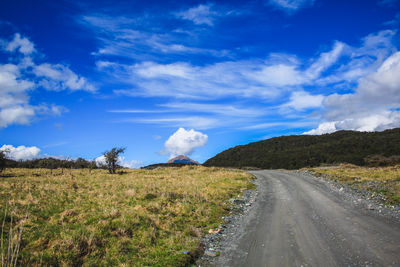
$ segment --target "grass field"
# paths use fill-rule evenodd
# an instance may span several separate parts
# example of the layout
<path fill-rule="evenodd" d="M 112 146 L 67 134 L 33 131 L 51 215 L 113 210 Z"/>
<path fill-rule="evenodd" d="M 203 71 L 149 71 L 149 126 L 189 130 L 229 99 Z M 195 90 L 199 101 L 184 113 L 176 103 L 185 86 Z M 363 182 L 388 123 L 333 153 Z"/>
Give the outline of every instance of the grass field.
<path fill-rule="evenodd" d="M 359 167 L 352 165 L 340 165 L 342 166 L 331 168 L 316 168 L 308 169 L 318 175 L 326 175 L 340 183 L 349 185 L 355 189 L 362 190 L 366 190 L 376 194 L 381 194 L 385 199 L 386 204 L 400 204 L 400 166 L 372 168 L 364 167 Z"/>
<path fill-rule="evenodd" d="M 186 266 L 199 252 L 199 238 L 207 233 L 210 228 L 215 228 L 222 222 L 221 217 L 229 212 L 228 199 L 242 194 L 244 190 L 253 187 L 251 174 L 240 171 L 217 168 L 198 167 L 160 168 L 153 170 L 124 170 L 122 174 L 110 175 L 104 170 L 93 170 L 90 174 L 88 169 L 69 170 L 25 169 L 7 169 L 0 176 L 0 223 L 2 223 L 2 253 L 4 263 L 11 260 L 12 250 L 7 252 L 8 247 L 15 248 L 15 256 L 19 246 L 18 265 L 51 266 Z M 22 228 L 20 240 L 18 236 Z"/>

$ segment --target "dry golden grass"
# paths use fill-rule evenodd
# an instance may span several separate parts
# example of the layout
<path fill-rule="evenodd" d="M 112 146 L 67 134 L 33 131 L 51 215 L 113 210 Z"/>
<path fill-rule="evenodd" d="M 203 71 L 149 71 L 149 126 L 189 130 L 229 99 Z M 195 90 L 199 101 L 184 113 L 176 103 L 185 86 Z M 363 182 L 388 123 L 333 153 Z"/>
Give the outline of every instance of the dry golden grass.
<path fill-rule="evenodd" d="M 0 177 L 0 222 L 4 221 L 8 230 L 13 216 L 13 227 L 17 229 L 20 222 L 24 221 L 24 225 L 19 256 L 19 265 L 53 265 L 68 266 L 75 265 L 96 266 L 126 265 L 131 266 L 182 266 L 187 264 L 197 252 L 200 237 L 221 223 L 221 216 L 229 212 L 227 199 L 241 195 L 244 190 L 252 187 L 250 174 L 240 171 L 211 168 L 186 166 L 182 168 L 160 168 L 153 170 L 126 170 L 120 175 L 110 175 L 104 170 L 95 170 L 90 173 L 87 169 L 65 171 L 41 169 L 7 169 Z M 10 216 L 3 218 L 5 204 L 12 209 Z M 5 233 L 3 241 L 7 242 L 9 237 Z M 189 254 L 181 253 L 188 250 Z"/>
<path fill-rule="evenodd" d="M 365 167 L 360 167 L 348 164 L 346 165 L 342 165 L 338 167 L 324 168 L 312 168 L 311 171 L 318 175 L 326 175 L 340 183 L 344 183 L 352 186 L 357 189 L 369 190 L 373 192 L 382 194 L 386 199 L 388 204 L 400 204 L 400 166 L 384 167 L 371 168 Z"/>

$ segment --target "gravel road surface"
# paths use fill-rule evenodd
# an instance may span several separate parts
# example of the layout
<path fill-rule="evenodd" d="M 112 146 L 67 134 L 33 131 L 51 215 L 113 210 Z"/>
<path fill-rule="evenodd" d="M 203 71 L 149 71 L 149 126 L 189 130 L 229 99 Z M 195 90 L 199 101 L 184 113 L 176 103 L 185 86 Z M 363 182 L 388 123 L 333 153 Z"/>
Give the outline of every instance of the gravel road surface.
<path fill-rule="evenodd" d="M 310 175 L 293 172 L 264 170 L 251 172 L 257 177 L 258 195 L 251 209 L 226 245 L 220 256 L 216 258 L 212 265 L 221 266 L 400 266 L 400 221 L 394 217 L 382 215 L 375 211 L 353 205 L 353 201 L 342 197 L 323 182 Z"/>

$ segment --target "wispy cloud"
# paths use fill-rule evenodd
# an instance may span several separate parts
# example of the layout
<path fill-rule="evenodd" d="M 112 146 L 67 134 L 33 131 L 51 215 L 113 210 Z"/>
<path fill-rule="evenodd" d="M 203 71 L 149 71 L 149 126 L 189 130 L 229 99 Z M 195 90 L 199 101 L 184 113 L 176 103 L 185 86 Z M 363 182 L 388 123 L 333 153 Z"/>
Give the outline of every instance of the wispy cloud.
<path fill-rule="evenodd" d="M 139 110 L 135 109 L 113 110 L 108 111 L 108 112 L 120 114 L 125 116 L 129 114 L 140 115 L 146 114 L 147 118 L 145 119 L 139 116 L 135 118 L 116 118 L 113 122 L 122 123 L 141 123 L 165 126 L 168 127 L 172 126 L 179 127 L 190 127 L 198 129 L 207 129 L 223 127 L 228 127 L 235 128 L 238 124 L 253 123 L 259 120 L 264 116 L 270 113 L 261 106 L 245 107 L 248 105 L 241 105 L 225 104 L 221 103 L 217 104 L 208 103 L 182 102 L 177 101 L 163 104 L 155 104 L 156 107 L 161 107 L 164 109 L 157 109 Z"/>
<path fill-rule="evenodd" d="M 64 141 L 60 142 L 52 143 L 42 146 L 44 148 L 49 148 L 63 146 L 69 144 L 69 142 Z"/>
<path fill-rule="evenodd" d="M 269 0 L 269 4 L 273 5 L 280 9 L 281 9 L 289 13 L 292 13 L 302 8 L 309 7 L 313 5 L 315 1 L 316 0 Z"/>
<path fill-rule="evenodd" d="M 129 114 L 134 113 L 138 114 L 142 113 L 159 113 L 174 112 L 171 110 L 152 110 L 134 109 L 125 109 L 121 110 L 109 110 L 106 112 L 115 113 L 124 113 Z"/>
<path fill-rule="evenodd" d="M 216 16 L 217 16 L 217 12 L 213 11 L 212 8 L 213 5 L 209 4 L 205 5 L 201 4 L 199 5 L 191 8 L 187 10 L 176 13 L 176 16 L 183 19 L 192 21 L 194 23 L 199 25 L 204 24 L 211 26 L 213 26 L 214 21 Z"/>
<path fill-rule="evenodd" d="M 182 127 L 200 129 L 207 129 L 214 128 L 222 125 L 218 119 L 210 117 L 194 116 L 181 116 L 179 117 L 173 117 L 153 118 L 145 119 L 139 118 L 127 119 L 117 120 L 114 122 L 134 123 L 155 124 L 167 127 Z"/>
<path fill-rule="evenodd" d="M 225 6 L 221 6 L 211 3 L 206 4 L 201 4 L 179 12 L 175 12 L 174 15 L 178 18 L 190 21 L 196 25 L 202 25 L 213 26 L 216 21 L 225 17 L 238 16 L 243 14 L 243 11 L 231 9 Z"/>
<path fill-rule="evenodd" d="M 149 114 L 156 113 L 160 114 L 167 113 L 180 113 L 185 112 L 196 113 L 200 113 L 215 114 L 231 116 L 254 117 L 267 114 L 266 112 L 258 108 L 250 108 L 235 106 L 231 104 L 214 104 L 206 103 L 184 102 L 169 102 L 171 103 L 159 104 L 155 104 L 166 109 L 133 109 L 111 110 L 107 111 L 111 113 L 132 114 Z"/>
<path fill-rule="evenodd" d="M 396 32 L 388 30 L 367 36 L 360 47 L 353 47 L 337 40 L 330 51 L 322 52 L 319 56 L 307 60 L 303 62 L 296 58 L 289 59 L 273 54 L 265 60 L 247 60 L 225 61 L 201 66 L 183 62 L 177 62 L 166 64 L 147 61 L 131 65 L 105 61 L 98 62 L 99 70 L 109 74 L 117 81 L 123 81 L 127 85 L 131 85 L 133 89 L 114 90 L 117 94 L 148 97 L 165 96 L 177 98 L 200 99 L 218 99 L 226 97 L 232 97 L 252 99 L 257 98 L 271 101 L 283 96 L 289 95 L 294 91 L 306 91 L 305 87 L 316 86 L 339 86 L 343 85 L 350 86 L 360 78 L 377 69 L 384 58 L 390 55 L 395 48 L 390 40 Z"/>
<path fill-rule="evenodd" d="M 20 37 L 22 36 L 18 33 L 17 32 L 14 36 L 14 39 L 7 44 L 5 48 L 6 51 L 12 52 L 17 51 L 25 55 L 29 55 L 35 52 L 36 50 L 34 47 L 34 45 L 30 40 L 25 37 Z"/>
<path fill-rule="evenodd" d="M 208 104 L 204 103 L 182 102 L 171 102 L 173 103 L 162 104 L 159 106 L 170 108 L 174 110 L 193 112 L 209 113 L 213 114 L 217 114 L 235 117 L 258 117 L 265 114 L 265 112 L 259 108 L 251 108 L 239 107 L 229 104 Z"/>
<path fill-rule="evenodd" d="M 224 57 L 229 53 L 225 50 L 219 50 L 209 49 L 202 47 L 200 48 L 192 45 L 192 37 L 189 32 L 172 30 L 167 31 L 163 31 L 157 28 L 151 28 L 143 27 L 143 19 L 139 18 L 133 19 L 122 16 L 115 17 L 102 14 L 93 14 L 79 17 L 78 22 L 89 28 L 94 32 L 97 39 L 101 47 L 96 51 L 92 55 L 101 56 L 116 56 L 140 60 L 147 60 L 152 57 L 156 58 L 161 54 L 205 54 L 217 57 Z M 146 20 L 153 20 L 156 24 L 156 19 L 146 15 Z"/>
<path fill-rule="evenodd" d="M 382 24 L 386 26 L 396 27 L 400 25 L 400 13 L 397 13 L 392 20 L 387 21 Z"/>
<path fill-rule="evenodd" d="M 378 4 L 382 6 L 392 7 L 399 3 L 399 0 L 378 0 Z"/>
<path fill-rule="evenodd" d="M 238 129 L 243 130 L 264 130 L 272 128 L 276 128 L 276 127 L 289 129 L 292 128 L 305 128 L 312 127 L 316 125 L 315 121 L 310 120 L 306 120 L 304 121 L 281 121 L 277 122 L 275 121 L 263 123 L 253 124 L 251 125 L 238 128 Z"/>

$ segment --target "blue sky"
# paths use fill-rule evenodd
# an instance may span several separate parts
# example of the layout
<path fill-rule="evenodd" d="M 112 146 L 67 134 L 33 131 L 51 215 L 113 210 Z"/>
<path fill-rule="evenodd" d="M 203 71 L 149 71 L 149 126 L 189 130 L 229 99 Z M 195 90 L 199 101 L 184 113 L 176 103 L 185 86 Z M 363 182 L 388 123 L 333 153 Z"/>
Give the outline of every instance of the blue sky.
<path fill-rule="evenodd" d="M 0 12 L 0 146 L 10 149 L 12 158 L 19 159 L 47 156 L 97 158 L 106 150 L 116 146 L 127 147 L 122 164 L 133 167 L 165 161 L 178 154 L 186 154 L 201 162 L 230 147 L 276 136 L 294 134 L 323 134 L 338 130 L 379 131 L 400 126 L 400 56 L 399 49 L 400 0 L 359 1 L 293 0 L 238 1 L 43 1 L 3 0 Z"/>

